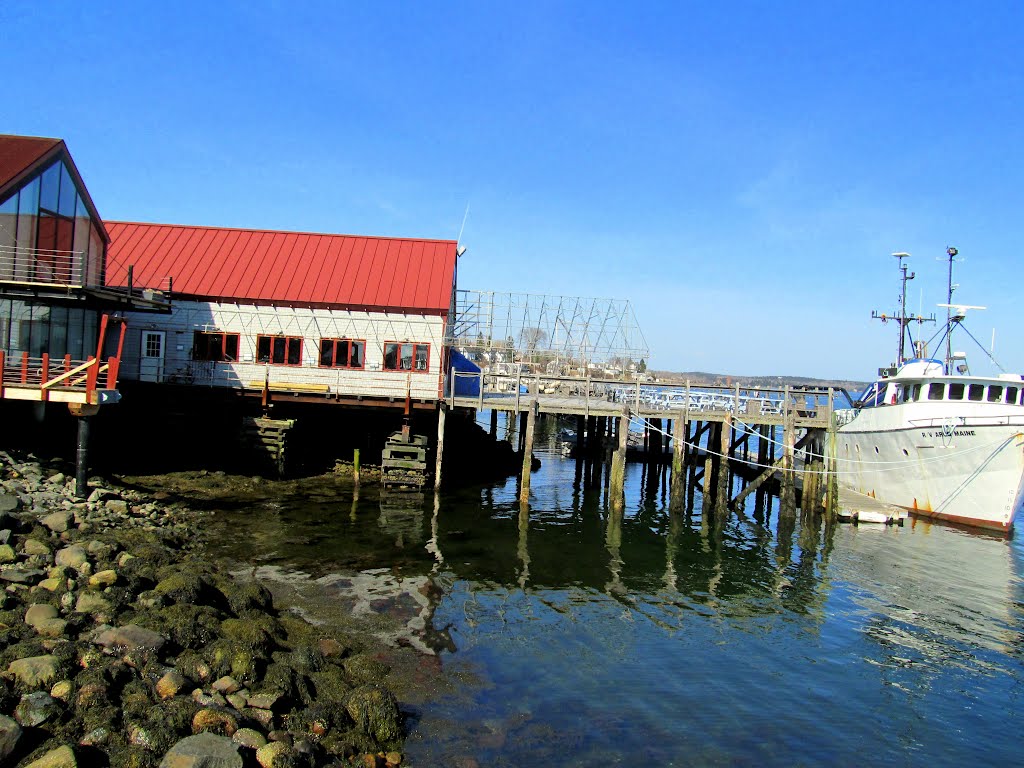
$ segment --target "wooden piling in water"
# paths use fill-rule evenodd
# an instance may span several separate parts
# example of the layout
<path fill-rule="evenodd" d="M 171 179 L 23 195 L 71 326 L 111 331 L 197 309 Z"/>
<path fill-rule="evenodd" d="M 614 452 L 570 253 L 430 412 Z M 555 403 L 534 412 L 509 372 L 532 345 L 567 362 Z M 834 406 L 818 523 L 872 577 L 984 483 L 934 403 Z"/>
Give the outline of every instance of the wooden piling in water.
<path fill-rule="evenodd" d="M 435 465 L 435 474 L 434 483 L 435 491 L 440 490 L 441 486 L 444 444 L 444 437 L 446 422 L 446 416 L 447 408 L 446 404 L 442 401 L 439 408 L 438 415 L 438 420 Z M 357 463 L 356 473 L 358 477 L 358 465 Z M 358 461 L 358 453 L 355 461 Z"/>
<path fill-rule="evenodd" d="M 629 421 L 629 415 L 628 408 L 624 407 L 623 413 L 618 422 L 618 446 L 612 456 L 609 483 L 609 496 L 610 506 L 613 511 L 620 512 L 624 509 L 625 500 L 624 495 L 624 479 L 626 462 L 627 440 Z"/>
<path fill-rule="evenodd" d="M 525 437 L 525 442 L 523 450 L 523 462 L 520 498 L 520 503 L 528 503 L 529 499 L 534 439 L 539 403 L 535 398 L 530 404 L 528 409 L 524 414 L 526 418 L 526 424 L 524 429 Z"/>
<path fill-rule="evenodd" d="M 727 414 L 719 427 L 719 441 L 717 450 L 721 454 L 718 458 L 719 468 L 717 479 L 715 507 L 717 512 L 725 511 L 729 500 L 730 472 L 729 462 L 732 437 L 732 416 Z"/>
<path fill-rule="evenodd" d="M 498 415 L 498 411 L 492 408 L 490 414 L 490 418 L 489 433 L 492 438 L 496 438 L 497 434 Z"/>
<path fill-rule="evenodd" d="M 686 431 L 685 424 L 685 417 L 678 417 L 675 421 L 673 432 L 673 457 L 671 474 L 670 497 L 670 509 L 682 509 L 685 505 L 685 480 L 684 459 L 685 441 L 683 437 Z"/>
<path fill-rule="evenodd" d="M 780 509 L 788 514 L 795 512 L 795 478 L 794 474 L 795 458 L 795 423 L 793 405 L 790 401 L 789 385 L 785 386 L 784 415 L 783 454 L 780 502 Z"/>
<path fill-rule="evenodd" d="M 702 509 L 704 515 L 706 516 L 711 513 L 714 501 L 714 487 L 715 465 L 713 454 L 711 450 L 714 443 L 714 426 L 710 421 L 706 424 L 710 428 L 707 433 L 705 453 L 704 471 L 702 484 L 703 488 Z"/>

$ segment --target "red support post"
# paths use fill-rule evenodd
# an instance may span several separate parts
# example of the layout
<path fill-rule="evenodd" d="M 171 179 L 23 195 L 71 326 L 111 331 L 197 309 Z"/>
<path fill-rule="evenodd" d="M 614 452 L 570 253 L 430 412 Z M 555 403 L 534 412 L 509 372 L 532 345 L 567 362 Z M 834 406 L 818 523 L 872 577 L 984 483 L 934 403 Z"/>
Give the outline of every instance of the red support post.
<path fill-rule="evenodd" d="M 109 320 L 109 316 L 105 314 L 101 318 L 101 323 L 99 331 L 97 351 L 95 356 L 97 360 L 102 359 L 103 348 L 105 344 L 105 340 L 106 332 Z"/>
<path fill-rule="evenodd" d="M 28 368 L 29 356 L 27 351 L 22 353 L 21 379 L 21 383 L 24 384 L 28 383 Z"/>
<path fill-rule="evenodd" d="M 66 354 L 64 358 L 64 371 L 65 373 L 71 370 L 71 354 Z"/>
<path fill-rule="evenodd" d="M 119 370 L 119 358 L 111 356 L 108 359 L 107 363 L 108 367 L 106 381 L 106 388 L 111 390 L 116 389 Z"/>

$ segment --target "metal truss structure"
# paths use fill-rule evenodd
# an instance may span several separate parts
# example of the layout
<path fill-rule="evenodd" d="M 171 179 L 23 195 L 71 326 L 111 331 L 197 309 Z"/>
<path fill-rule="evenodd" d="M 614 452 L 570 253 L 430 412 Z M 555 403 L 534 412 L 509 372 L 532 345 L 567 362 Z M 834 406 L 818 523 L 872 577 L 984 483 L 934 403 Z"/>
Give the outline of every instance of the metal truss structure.
<path fill-rule="evenodd" d="M 605 299 L 467 290 L 457 290 L 455 316 L 449 328 L 449 342 L 480 365 L 500 372 L 527 371 L 557 375 L 628 375 L 644 369 L 644 362 L 649 356 L 649 350 L 629 300 Z"/>

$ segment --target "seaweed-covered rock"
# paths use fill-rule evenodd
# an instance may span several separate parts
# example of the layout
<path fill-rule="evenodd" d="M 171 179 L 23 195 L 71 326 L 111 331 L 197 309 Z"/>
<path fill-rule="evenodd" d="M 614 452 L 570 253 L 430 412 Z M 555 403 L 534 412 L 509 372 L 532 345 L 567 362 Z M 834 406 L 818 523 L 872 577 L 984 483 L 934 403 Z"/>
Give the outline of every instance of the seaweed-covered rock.
<path fill-rule="evenodd" d="M 398 742 L 402 737 L 401 716 L 396 699 L 389 691 L 378 685 L 366 685 L 358 688 L 350 693 L 346 702 L 346 709 L 358 729 L 369 735 L 385 746 Z"/>
<path fill-rule="evenodd" d="M 6 760 L 14 751 L 22 734 L 21 726 L 13 719 L 4 715 L 0 715 L 0 764 L 6 764 Z"/>
<path fill-rule="evenodd" d="M 198 649 L 216 640 L 220 635 L 221 618 L 217 610 L 209 606 L 180 603 L 175 603 L 154 613 L 153 617 L 159 624 L 161 631 L 165 633 L 174 644 L 183 649 Z"/>
<path fill-rule="evenodd" d="M 44 691 L 36 691 L 23 696 L 15 710 L 15 718 L 21 726 L 30 728 L 38 726 L 54 718 L 60 714 L 61 708 L 57 701 Z"/>
<path fill-rule="evenodd" d="M 272 611 L 272 595 L 266 587 L 256 581 L 236 579 L 228 576 L 214 576 L 213 583 L 221 594 L 231 612 L 237 616 L 250 611 L 266 613 Z"/>

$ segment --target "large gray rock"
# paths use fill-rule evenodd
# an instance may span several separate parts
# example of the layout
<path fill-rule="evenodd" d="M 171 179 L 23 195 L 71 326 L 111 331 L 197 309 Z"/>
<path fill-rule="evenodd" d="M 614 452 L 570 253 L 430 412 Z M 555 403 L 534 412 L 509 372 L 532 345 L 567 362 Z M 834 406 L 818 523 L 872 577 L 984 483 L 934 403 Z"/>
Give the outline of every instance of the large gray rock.
<path fill-rule="evenodd" d="M 238 751 L 239 745 L 233 742 L 230 738 L 206 732 L 185 738 L 178 742 L 168 750 L 160 764 L 160 768 L 242 768 L 243 760 Z"/>
<path fill-rule="evenodd" d="M 56 533 L 62 533 L 68 530 L 72 517 L 70 513 L 66 511 L 58 511 L 47 515 L 40 519 L 40 522 L 43 526 Z"/>
<path fill-rule="evenodd" d="M 78 544 L 63 548 L 56 553 L 55 560 L 56 565 L 69 567 L 79 571 L 88 560 L 87 552 L 84 547 Z"/>
<path fill-rule="evenodd" d="M 11 718 L 4 715 L 0 715 L 0 765 L 6 765 L 6 760 L 13 752 L 21 735 L 22 730 L 19 724 Z"/>
<path fill-rule="evenodd" d="M 59 660 L 54 655 L 43 655 L 45 656 L 30 657 L 16 660 L 10 663 L 7 671 L 15 677 L 20 684 L 26 687 L 34 687 L 47 686 L 58 680 Z"/>
<path fill-rule="evenodd" d="M 31 604 L 26 611 L 24 619 L 25 623 L 33 627 L 37 627 L 42 622 L 51 619 L 57 618 L 59 614 L 55 606 L 47 604 Z"/>
<path fill-rule="evenodd" d="M 15 709 L 15 718 L 21 726 L 29 728 L 38 726 L 56 717 L 60 711 L 60 705 L 47 693 L 43 691 L 37 691 L 24 695 Z"/>
<path fill-rule="evenodd" d="M 134 625 L 126 625 L 122 627 L 107 629 L 94 638 L 94 643 L 101 646 L 105 649 L 118 652 L 123 651 L 146 650 L 160 651 L 167 640 L 159 633 Z"/>
<path fill-rule="evenodd" d="M 0 570 L 0 580 L 17 584 L 34 584 L 44 576 L 44 571 L 37 569 L 17 566 Z"/>
<path fill-rule="evenodd" d="M 21 502 L 17 495 L 9 494 L 4 492 L 0 492 L 0 513 L 17 511 L 21 506 Z"/>

